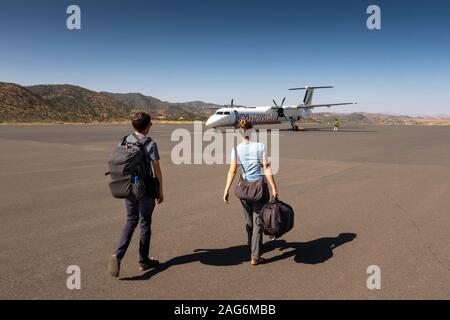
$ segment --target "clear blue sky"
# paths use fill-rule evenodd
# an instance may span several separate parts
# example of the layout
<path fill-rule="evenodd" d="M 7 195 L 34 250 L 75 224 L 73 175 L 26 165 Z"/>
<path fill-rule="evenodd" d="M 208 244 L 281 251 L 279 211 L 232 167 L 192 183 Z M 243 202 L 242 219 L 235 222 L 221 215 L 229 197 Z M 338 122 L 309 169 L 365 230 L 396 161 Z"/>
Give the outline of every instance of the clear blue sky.
<path fill-rule="evenodd" d="M 367 1 L 363 0 L 327 1 L 196 0 L 174 1 L 99 0 L 4 1 L 0 5 L 0 81 L 15 82 L 23 85 L 69 83 L 99 91 L 128 92 L 141 92 L 167 101 L 183 101 L 198 100 L 227 104 L 232 97 L 241 105 L 268 105 L 274 97 L 278 100 L 287 95 L 287 103 L 294 104 L 301 100 L 301 93 L 287 91 L 288 87 L 308 85 L 336 85 L 335 89 L 324 90 L 316 94 L 315 102 L 359 101 L 358 105 L 350 108 L 337 107 L 332 110 L 383 112 L 403 114 L 450 114 L 450 1 Z M 78 4 L 82 11 L 82 31 L 69 31 L 66 27 L 66 7 L 71 4 Z M 366 8 L 371 4 L 380 5 L 382 12 L 382 31 L 369 31 L 366 26 Z"/>

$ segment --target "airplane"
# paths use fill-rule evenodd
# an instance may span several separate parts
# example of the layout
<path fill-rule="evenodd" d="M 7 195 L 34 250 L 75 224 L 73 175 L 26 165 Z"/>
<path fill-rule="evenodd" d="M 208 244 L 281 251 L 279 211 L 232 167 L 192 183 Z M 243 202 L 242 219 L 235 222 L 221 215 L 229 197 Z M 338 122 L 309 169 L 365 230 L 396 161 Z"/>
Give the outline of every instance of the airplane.
<path fill-rule="evenodd" d="M 304 87 L 292 88 L 288 90 L 306 90 L 303 101 L 298 105 L 288 106 L 284 106 L 285 97 L 279 106 L 273 99 L 274 106 L 247 107 L 239 106 L 234 106 L 234 100 L 231 100 L 231 105 L 220 108 L 207 120 L 205 126 L 208 128 L 231 127 L 236 127 L 241 119 L 245 119 L 249 121 L 254 125 L 265 125 L 289 122 L 293 131 L 298 131 L 298 127 L 297 123 L 300 119 L 308 117 L 312 114 L 312 109 L 319 107 L 326 107 L 346 105 L 356 104 L 356 102 L 335 103 L 317 104 L 312 104 L 313 93 L 315 89 L 335 88 L 332 86 L 306 86 Z"/>

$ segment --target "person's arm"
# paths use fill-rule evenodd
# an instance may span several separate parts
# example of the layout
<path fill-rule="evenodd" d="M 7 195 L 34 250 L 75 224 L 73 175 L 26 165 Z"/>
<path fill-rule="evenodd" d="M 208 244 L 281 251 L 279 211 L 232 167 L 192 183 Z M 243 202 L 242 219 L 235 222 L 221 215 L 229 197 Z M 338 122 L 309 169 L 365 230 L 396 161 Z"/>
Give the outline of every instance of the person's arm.
<path fill-rule="evenodd" d="M 271 187 L 273 197 L 277 197 L 278 196 L 278 192 L 277 188 L 276 183 L 271 170 L 270 163 L 268 160 L 267 156 L 264 155 L 262 158 L 263 160 L 263 164 L 264 174 L 266 177 Z"/>
<path fill-rule="evenodd" d="M 237 159 L 236 161 L 235 159 L 231 161 L 230 166 L 228 173 L 227 178 L 223 199 L 225 203 L 229 203 L 229 190 L 232 184 L 236 174 L 237 168 Z"/>
<path fill-rule="evenodd" d="M 163 180 L 162 173 L 160 165 L 159 160 L 154 160 L 153 162 L 152 160 L 152 165 L 154 172 L 155 177 L 159 180 L 160 187 L 159 192 L 159 199 L 157 199 L 157 203 L 160 204 L 164 202 L 163 184 Z"/>

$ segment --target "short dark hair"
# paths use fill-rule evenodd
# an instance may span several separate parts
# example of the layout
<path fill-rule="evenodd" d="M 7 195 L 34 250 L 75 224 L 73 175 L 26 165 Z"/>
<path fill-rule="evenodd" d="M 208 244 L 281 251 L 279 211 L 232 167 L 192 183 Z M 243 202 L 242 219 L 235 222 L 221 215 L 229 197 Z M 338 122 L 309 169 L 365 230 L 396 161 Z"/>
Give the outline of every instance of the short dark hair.
<path fill-rule="evenodd" d="M 132 118 L 132 125 L 135 130 L 139 132 L 143 132 L 151 123 L 151 116 L 148 114 L 144 112 L 137 112 Z"/>

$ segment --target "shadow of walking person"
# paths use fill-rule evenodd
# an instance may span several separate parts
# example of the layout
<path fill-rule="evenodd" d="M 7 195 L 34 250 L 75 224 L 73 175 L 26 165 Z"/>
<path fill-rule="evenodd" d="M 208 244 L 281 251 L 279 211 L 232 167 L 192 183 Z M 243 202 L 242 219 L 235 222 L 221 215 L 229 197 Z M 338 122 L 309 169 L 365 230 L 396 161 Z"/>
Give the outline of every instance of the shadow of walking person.
<path fill-rule="evenodd" d="M 333 250 L 339 246 L 351 241 L 356 238 L 356 234 L 350 233 L 343 233 L 335 237 L 331 237 L 321 238 L 307 242 L 301 243 L 289 243 L 284 240 L 279 240 L 268 242 L 263 245 L 263 252 L 269 252 L 278 249 L 281 251 L 292 249 L 272 258 L 265 260 L 265 264 L 285 259 L 294 256 L 294 260 L 298 263 L 315 264 L 325 262 L 333 256 Z M 181 265 L 196 262 L 213 266 L 230 266 L 239 265 L 244 263 L 250 261 L 250 254 L 248 245 L 241 245 L 226 248 L 214 249 L 196 249 L 194 253 L 176 257 L 160 264 L 157 268 L 150 270 L 143 274 L 138 276 L 123 278 L 120 279 L 126 281 L 148 280 L 159 273 L 164 271 L 173 266 Z"/>
<path fill-rule="evenodd" d="M 157 268 L 150 270 L 143 274 L 138 276 L 123 278 L 121 280 L 129 281 L 140 280 L 147 280 L 159 273 L 164 271 L 173 266 L 186 264 L 195 262 L 199 262 L 207 265 L 218 266 L 229 266 L 238 265 L 250 260 L 250 255 L 248 246 L 244 245 L 240 245 L 227 248 L 215 249 L 198 249 L 194 250 L 194 253 L 176 257 L 160 264 Z"/>
<path fill-rule="evenodd" d="M 307 242 L 297 243 L 289 243 L 284 240 L 277 240 L 267 244 L 265 252 L 269 252 L 278 248 L 281 252 L 289 249 L 293 249 L 282 254 L 265 260 L 265 263 L 269 263 L 285 259 L 290 257 L 294 257 L 294 261 L 298 263 L 313 264 L 323 263 L 333 257 L 333 250 L 342 245 L 355 239 L 357 235 L 353 233 L 342 233 L 335 237 L 324 237 Z"/>

